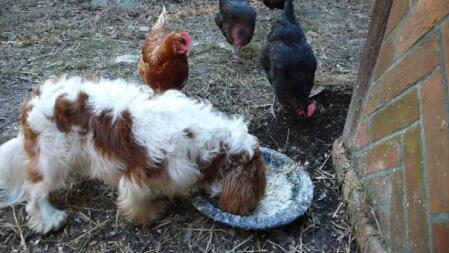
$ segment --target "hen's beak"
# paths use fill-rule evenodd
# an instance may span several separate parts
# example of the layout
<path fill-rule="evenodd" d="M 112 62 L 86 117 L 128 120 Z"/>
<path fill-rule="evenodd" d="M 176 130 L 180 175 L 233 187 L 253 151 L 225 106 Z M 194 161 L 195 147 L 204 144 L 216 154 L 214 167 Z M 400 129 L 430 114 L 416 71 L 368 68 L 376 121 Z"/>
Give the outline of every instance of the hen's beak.
<path fill-rule="evenodd" d="M 299 116 L 307 116 L 307 115 L 303 108 L 299 107 L 297 107 L 296 109 L 295 107 L 296 114 Z"/>

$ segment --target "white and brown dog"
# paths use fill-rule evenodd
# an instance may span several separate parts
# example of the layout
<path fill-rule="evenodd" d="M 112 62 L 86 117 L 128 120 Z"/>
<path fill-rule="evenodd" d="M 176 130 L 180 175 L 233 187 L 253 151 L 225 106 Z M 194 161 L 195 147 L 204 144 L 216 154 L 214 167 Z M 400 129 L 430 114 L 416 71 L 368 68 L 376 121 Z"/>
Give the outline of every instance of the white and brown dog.
<path fill-rule="evenodd" d="M 247 125 L 241 118 L 230 118 L 221 113 L 214 111 L 209 103 L 196 101 L 177 91 L 168 91 L 156 97 L 149 88 L 128 83 L 122 80 L 96 80 L 77 77 L 61 77 L 46 82 L 32 91 L 21 107 L 20 130 L 17 137 L 3 144 L 0 148 L 0 208 L 27 200 L 26 210 L 29 216 L 29 226 L 37 232 L 44 233 L 58 229 L 66 222 L 66 212 L 53 207 L 48 200 L 49 193 L 64 187 L 67 177 L 74 172 L 103 181 L 118 188 L 118 207 L 133 222 L 146 223 L 158 218 L 172 196 L 189 193 L 193 189 L 200 187 L 217 197 L 220 209 L 237 214 L 246 214 L 253 210 L 264 194 L 266 183 L 265 175 L 266 165 L 259 151 L 257 138 L 248 133 Z"/>

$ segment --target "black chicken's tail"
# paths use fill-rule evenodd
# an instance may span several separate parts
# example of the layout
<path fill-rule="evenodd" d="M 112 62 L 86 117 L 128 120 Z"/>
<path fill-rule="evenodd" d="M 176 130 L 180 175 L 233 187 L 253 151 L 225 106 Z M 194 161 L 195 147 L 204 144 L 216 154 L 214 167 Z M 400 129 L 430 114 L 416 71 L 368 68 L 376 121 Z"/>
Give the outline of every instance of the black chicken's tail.
<path fill-rule="evenodd" d="M 284 3 L 284 14 L 283 14 L 287 20 L 291 22 L 296 24 L 297 22 L 296 18 L 294 13 L 293 0 L 285 0 Z"/>

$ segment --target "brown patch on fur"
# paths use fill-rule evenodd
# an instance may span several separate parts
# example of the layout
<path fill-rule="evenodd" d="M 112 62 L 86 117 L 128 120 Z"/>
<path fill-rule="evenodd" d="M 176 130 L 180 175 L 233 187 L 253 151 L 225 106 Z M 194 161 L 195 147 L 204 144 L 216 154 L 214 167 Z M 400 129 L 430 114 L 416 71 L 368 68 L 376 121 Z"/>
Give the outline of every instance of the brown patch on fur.
<path fill-rule="evenodd" d="M 27 122 L 29 113 L 33 107 L 29 104 L 31 100 L 35 97 L 40 95 L 40 91 L 39 87 L 35 87 L 31 91 L 25 99 L 21 106 L 20 122 L 21 126 L 21 130 L 24 136 L 24 149 L 27 155 L 28 160 L 26 163 L 27 178 L 31 183 L 35 183 L 39 182 L 43 180 L 42 174 L 38 171 L 37 167 L 37 154 L 38 152 L 36 142 L 38 137 L 38 133 L 35 133 L 31 128 Z"/>
<path fill-rule="evenodd" d="M 34 87 L 36 88 L 32 88 L 29 93 L 25 98 L 21 105 L 21 109 L 20 122 L 21 126 L 28 126 L 28 125 L 27 121 L 29 112 L 32 110 L 32 106 L 28 103 L 35 97 L 40 96 L 41 92 L 39 87 Z"/>
<path fill-rule="evenodd" d="M 131 113 L 126 110 L 122 112 L 119 119 L 113 121 L 110 110 L 106 110 L 102 112 L 97 116 L 93 115 L 87 103 L 89 96 L 81 91 L 74 101 L 67 100 L 64 95 L 59 96 L 55 103 L 55 107 L 54 120 L 59 131 L 66 133 L 73 131 L 74 126 L 80 128 L 80 134 L 84 135 L 90 132 L 93 134 L 94 145 L 99 152 L 107 157 L 121 162 L 126 169 L 123 173 L 125 177 L 130 178 L 140 185 L 158 185 L 159 181 L 166 184 L 170 182 L 169 177 L 166 173 L 163 162 L 152 161 L 148 155 L 146 148 L 138 144 L 132 133 L 132 120 Z"/>
<path fill-rule="evenodd" d="M 122 162 L 127 169 L 124 173 L 125 177 L 130 178 L 139 184 L 152 183 L 147 181 L 152 178 L 163 179 L 166 173 L 165 166 L 163 161 L 160 162 L 152 161 L 148 155 L 146 148 L 138 144 L 135 139 L 132 132 L 132 120 L 130 112 L 126 110 L 121 113 L 120 119 L 113 121 L 108 111 L 103 111 L 99 116 L 92 118 L 89 124 L 89 128 L 92 132 L 95 146 L 100 152 L 110 158 L 115 158 Z"/>
<path fill-rule="evenodd" d="M 29 182 L 33 183 L 37 183 L 43 180 L 43 176 L 42 175 L 39 171 L 34 168 L 36 168 L 35 166 L 30 164 L 31 165 L 27 166 L 27 178 Z"/>
<path fill-rule="evenodd" d="M 267 167 L 263 158 L 258 148 L 256 148 L 255 153 L 252 159 L 249 159 L 249 155 L 245 152 L 238 156 L 233 156 L 234 161 L 230 170 L 226 173 L 223 185 L 223 189 L 219 201 L 219 207 L 223 210 L 233 214 L 246 215 L 253 211 L 265 194 L 266 182 L 266 175 Z"/>
<path fill-rule="evenodd" d="M 162 168 L 164 168 L 166 167 L 161 167 L 161 170 L 156 176 L 147 177 L 144 182 L 146 186 L 147 186 L 151 189 L 156 189 L 163 190 L 168 188 L 166 187 L 170 187 L 172 183 L 172 181 L 168 173 L 165 169 L 162 170 Z M 144 183 L 140 183 L 141 186 Z"/>
<path fill-rule="evenodd" d="M 201 180 L 205 183 L 211 183 L 217 178 L 219 171 L 222 175 L 223 170 L 224 170 L 226 165 L 229 161 L 228 156 L 226 152 L 227 148 L 226 144 L 220 143 L 220 151 L 214 158 L 209 161 L 204 161 L 199 158 L 197 158 L 196 162 L 198 167 L 200 170 L 203 176 Z M 189 157 L 193 160 L 195 158 Z"/>
<path fill-rule="evenodd" d="M 218 173 L 224 167 L 226 160 L 227 156 L 225 153 L 221 153 L 215 157 L 210 163 L 206 163 L 201 161 L 197 161 L 197 163 L 203 176 L 202 181 L 208 183 L 212 183 L 215 179 L 216 178 Z"/>
<path fill-rule="evenodd" d="M 72 131 L 72 126 L 79 126 L 81 134 L 86 134 L 88 130 L 88 125 L 91 118 L 92 118 L 92 114 L 87 104 L 88 96 L 86 93 L 80 92 L 76 100 L 72 101 L 65 99 L 66 94 L 61 95 L 56 99 L 54 107 L 54 117 L 53 119 L 59 131 L 67 133 Z"/>

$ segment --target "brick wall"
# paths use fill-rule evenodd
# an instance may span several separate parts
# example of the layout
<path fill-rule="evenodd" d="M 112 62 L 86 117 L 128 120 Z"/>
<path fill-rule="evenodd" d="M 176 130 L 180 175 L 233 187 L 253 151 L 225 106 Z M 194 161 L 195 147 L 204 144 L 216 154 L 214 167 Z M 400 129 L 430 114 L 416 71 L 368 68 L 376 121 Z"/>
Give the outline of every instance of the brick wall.
<path fill-rule="evenodd" d="M 381 233 L 391 252 L 433 252 L 438 253 L 449 252 L 449 82 L 449 0 L 394 0 L 390 12 L 384 36 L 375 67 L 370 78 L 368 91 L 363 101 L 361 116 L 358 120 L 356 130 L 351 139 L 352 162 L 368 194 L 369 199 L 377 218 Z"/>

